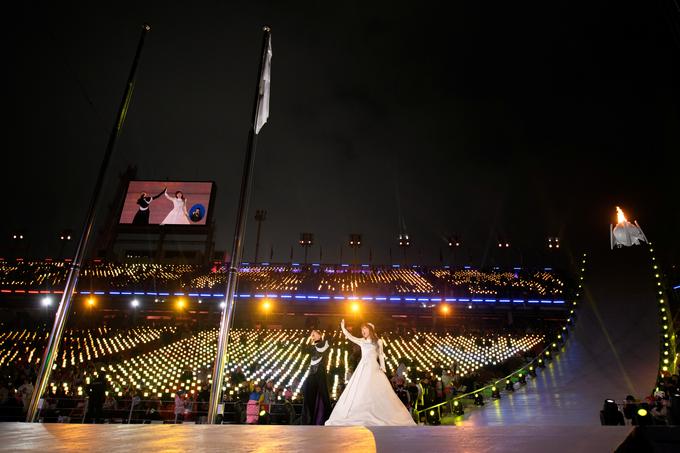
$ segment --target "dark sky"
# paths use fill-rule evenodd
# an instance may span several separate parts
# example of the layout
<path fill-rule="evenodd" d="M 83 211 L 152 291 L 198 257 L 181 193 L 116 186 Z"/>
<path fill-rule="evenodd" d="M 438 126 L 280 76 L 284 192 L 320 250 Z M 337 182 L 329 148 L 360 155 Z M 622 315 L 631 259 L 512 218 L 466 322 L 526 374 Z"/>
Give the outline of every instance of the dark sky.
<path fill-rule="evenodd" d="M 3 251 L 13 230 L 24 228 L 31 240 L 32 255 L 55 254 L 57 233 L 64 228 L 79 230 L 143 22 L 153 23 L 139 72 L 133 103 L 110 170 L 103 204 L 114 197 L 115 175 L 133 163 L 142 179 L 214 180 L 218 187 L 216 210 L 218 248 L 226 248 L 231 238 L 264 23 L 273 27 L 273 49 L 271 115 L 260 136 L 250 218 L 257 207 L 269 211 L 262 235 L 265 250 L 273 243 L 276 260 L 284 261 L 301 231 L 312 231 L 324 249 L 324 261 L 338 261 L 338 249 L 350 232 L 364 233 L 363 262 L 372 247 L 374 261 L 385 262 L 401 228 L 412 236 L 414 259 L 422 248 L 422 261 L 436 261 L 446 233 L 457 232 L 475 263 L 488 262 L 499 234 L 525 255 L 543 247 L 547 236 L 558 235 L 575 250 L 608 247 L 608 227 L 618 203 L 641 223 L 649 238 L 663 243 L 669 256 L 678 256 L 680 221 L 678 177 L 680 141 L 680 47 L 672 32 L 680 17 L 666 14 L 666 0 L 642 2 L 488 2 L 456 0 L 445 8 L 431 2 L 124 2 L 24 2 L 6 17 L 4 37 L 9 121 L 5 121 L 2 187 L 5 210 L 1 227 Z M 252 259 L 254 229 L 251 221 L 244 258 Z"/>

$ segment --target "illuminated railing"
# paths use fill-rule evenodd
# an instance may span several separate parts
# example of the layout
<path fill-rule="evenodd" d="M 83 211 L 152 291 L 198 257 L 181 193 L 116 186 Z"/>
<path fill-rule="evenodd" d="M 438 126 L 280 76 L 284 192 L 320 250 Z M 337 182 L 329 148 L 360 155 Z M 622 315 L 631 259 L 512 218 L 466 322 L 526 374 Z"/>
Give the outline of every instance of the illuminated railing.
<path fill-rule="evenodd" d="M 471 399 L 482 402 L 484 398 L 501 398 L 501 388 L 514 393 L 514 386 L 518 381 L 522 386 L 527 383 L 527 376 L 535 376 L 538 369 L 546 367 L 546 361 L 550 361 L 556 353 L 559 353 L 560 348 L 566 345 L 566 341 L 571 327 L 573 327 L 576 316 L 577 301 L 573 301 L 567 318 L 556 338 L 546 346 L 529 362 L 506 376 L 494 380 L 490 383 L 480 388 L 456 396 L 449 400 L 424 408 L 415 408 L 413 414 L 416 420 L 420 420 L 422 414 L 426 415 L 427 420 L 436 415 L 436 419 L 441 418 L 442 408 L 447 407 L 450 413 L 457 415 L 464 415 L 464 399 Z M 576 298 L 580 297 L 583 290 L 587 259 L 587 255 L 585 252 L 582 257 L 578 280 Z"/>
<path fill-rule="evenodd" d="M 660 331 L 660 355 L 658 375 L 658 381 L 664 378 L 677 373 L 678 365 L 678 361 L 676 332 L 673 321 L 673 316 L 669 302 L 670 293 L 667 289 L 667 285 L 660 264 L 657 260 L 651 243 L 648 243 L 652 267 L 651 271 L 654 278 L 656 296 L 658 300 Z"/>

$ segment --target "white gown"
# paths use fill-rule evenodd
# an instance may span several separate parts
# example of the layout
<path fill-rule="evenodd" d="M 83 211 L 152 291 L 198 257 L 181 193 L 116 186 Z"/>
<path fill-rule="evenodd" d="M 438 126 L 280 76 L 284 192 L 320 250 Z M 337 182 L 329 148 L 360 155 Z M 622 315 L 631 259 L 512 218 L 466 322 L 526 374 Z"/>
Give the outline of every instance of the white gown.
<path fill-rule="evenodd" d="M 186 201 L 185 199 L 181 199 L 174 197 L 172 197 L 165 193 L 165 197 L 170 200 L 173 204 L 173 209 L 167 214 L 165 218 L 159 225 L 186 224 L 190 224 L 189 220 L 186 214 L 186 206 L 185 208 Z"/>
<path fill-rule="evenodd" d="M 342 393 L 325 425 L 330 426 L 346 426 L 350 425 L 369 426 L 415 426 L 415 423 L 405 406 L 397 396 L 383 371 L 385 367 L 382 340 L 376 344 L 370 340 L 352 336 L 343 326 L 343 332 L 347 339 L 359 345 L 362 351 L 362 356 L 345 389 Z"/>

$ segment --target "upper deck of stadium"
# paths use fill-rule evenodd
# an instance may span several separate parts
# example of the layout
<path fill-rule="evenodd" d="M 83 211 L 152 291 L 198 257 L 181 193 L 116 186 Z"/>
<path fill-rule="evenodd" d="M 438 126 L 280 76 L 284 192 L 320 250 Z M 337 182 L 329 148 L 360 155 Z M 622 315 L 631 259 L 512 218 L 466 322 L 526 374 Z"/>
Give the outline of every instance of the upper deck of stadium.
<path fill-rule="evenodd" d="M 369 300 L 406 301 L 433 301 L 559 304 L 572 297 L 574 284 L 570 276 L 550 268 L 528 269 L 517 267 L 506 270 L 497 268 L 485 270 L 469 267 L 442 267 L 392 265 L 384 266 L 333 264 L 262 263 L 254 264 L 245 263 L 240 267 L 238 292 L 241 297 L 276 297 L 296 299 L 359 297 Z M 148 295 L 157 296 L 180 295 L 222 298 L 226 281 L 226 267 L 219 263 L 208 266 L 180 264 L 124 263 L 92 261 L 82 268 L 78 292 L 117 295 Z M 63 289 L 69 265 L 69 261 L 33 260 L 1 260 L 0 265 L 0 294 L 37 294 L 58 293 Z"/>

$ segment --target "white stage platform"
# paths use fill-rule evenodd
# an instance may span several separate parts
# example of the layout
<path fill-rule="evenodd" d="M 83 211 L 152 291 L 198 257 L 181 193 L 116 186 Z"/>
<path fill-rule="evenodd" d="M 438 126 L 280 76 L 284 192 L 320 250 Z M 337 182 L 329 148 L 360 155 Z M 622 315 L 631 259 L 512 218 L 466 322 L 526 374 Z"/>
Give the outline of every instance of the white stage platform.
<path fill-rule="evenodd" d="M 81 452 L 182 452 L 186 451 L 255 452 L 281 452 L 330 453 L 411 452 L 430 453 L 459 451 L 484 453 L 491 452 L 598 452 L 611 451 L 621 444 L 632 429 L 628 427 L 611 427 L 589 426 L 573 427 L 557 426 L 536 428 L 532 426 L 478 427 L 437 426 L 399 427 L 325 427 L 291 426 L 209 425 L 184 424 L 176 425 L 88 425 L 3 423 L 0 426 L 1 451 Z"/>

